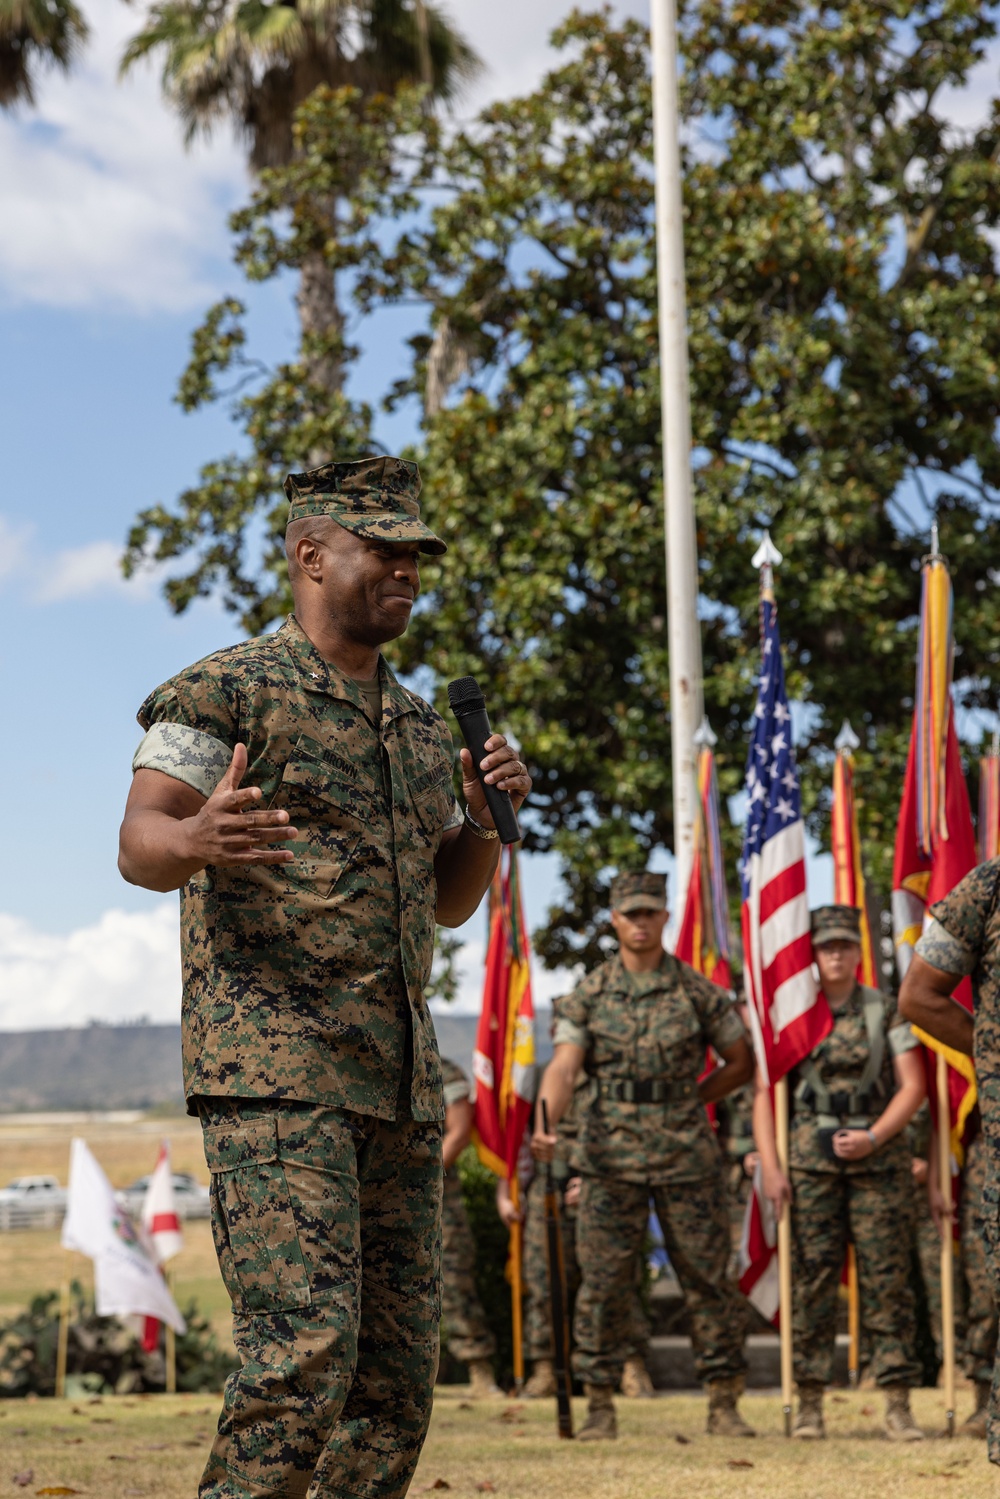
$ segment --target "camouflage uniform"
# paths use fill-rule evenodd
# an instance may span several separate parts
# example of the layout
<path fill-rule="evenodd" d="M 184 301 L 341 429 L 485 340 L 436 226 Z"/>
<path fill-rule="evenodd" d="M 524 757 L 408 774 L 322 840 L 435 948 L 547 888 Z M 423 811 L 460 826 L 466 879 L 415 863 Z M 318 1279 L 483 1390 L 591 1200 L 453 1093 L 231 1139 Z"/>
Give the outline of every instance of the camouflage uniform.
<path fill-rule="evenodd" d="M 848 1241 L 853 1241 L 857 1257 L 861 1320 L 871 1351 L 870 1371 L 879 1387 L 919 1384 L 922 1375 L 914 1350 L 915 1309 L 909 1275 L 913 1198 L 909 1143 L 904 1130 L 866 1159 L 851 1162 L 829 1157 L 820 1149 L 816 1112 L 808 1105 L 804 1070 L 796 1069 L 788 1076 L 792 1110 L 789 1159 L 792 1191 L 793 1319 L 794 1371 L 799 1385 L 828 1385 L 832 1376 L 839 1288 Z M 893 1057 L 918 1045 L 910 1027 L 896 1017 L 895 1002 L 858 984 L 849 1000 L 835 1010 L 833 1028 L 809 1057 L 822 1084 L 833 1094 L 856 1095 L 870 1052 L 865 1010 L 865 996 L 873 996 L 882 1007 L 885 1045 L 880 1077 L 864 1122 L 877 1118 L 895 1088 Z M 863 1121 L 850 1114 L 852 1124 Z"/>
<path fill-rule="evenodd" d="M 971 1154 L 966 1173 L 972 1277 L 978 1283 L 970 1298 L 965 1367 L 979 1370 L 978 1378 L 992 1377 L 988 1430 L 989 1460 L 1000 1465 L 1000 1366 L 989 1357 L 996 1344 L 996 1300 L 1000 1293 L 1000 859 L 991 860 L 975 869 L 960 882 L 950 894 L 931 908 L 931 921 L 916 946 L 917 956 L 945 973 L 971 976 L 974 998 L 974 1056 L 982 1129 Z M 978 1223 L 982 1256 L 971 1231 L 973 1219 Z M 992 1284 L 993 1312 L 988 1316 L 987 1283 Z M 963 1205 L 963 1243 L 966 1239 L 965 1209 Z"/>
<path fill-rule="evenodd" d="M 452 789 L 453 751 L 445 722 L 379 663 L 380 713 L 370 717 L 367 692 L 324 660 L 292 617 L 279 630 L 220 651 L 157 688 L 139 710 L 144 736 L 133 765 L 163 772 L 210 796 L 239 741 L 248 746 L 246 784 L 261 787 L 263 807 L 285 808 L 298 832 L 292 864 L 205 868 L 181 890 L 183 1063 L 189 1111 L 201 1113 L 212 1184 L 213 1229 L 224 1279 L 234 1305 L 234 1335 L 243 1367 L 227 1381 L 219 1430 L 200 1490 L 201 1499 L 296 1499 L 310 1492 L 388 1499 L 406 1493 L 425 1434 L 438 1355 L 442 1089 L 437 1045 L 424 991 L 431 970 L 436 898 L 434 863 L 444 832 L 461 821 Z M 418 519 L 416 466 L 384 460 L 333 466 L 289 479 L 290 515 L 327 512 L 360 534 L 432 536 Z"/>
<path fill-rule="evenodd" d="M 746 1174 L 745 1163 L 747 1155 L 755 1150 L 752 1115 L 753 1111 L 754 1084 L 745 1085 L 719 1101 L 716 1107 L 717 1134 L 726 1165 L 726 1182 L 729 1213 L 731 1248 L 730 1273 L 735 1275 L 742 1240 L 746 1210 L 753 1179 Z"/>
<path fill-rule="evenodd" d="M 630 1321 L 635 1261 L 647 1226 L 649 1201 L 652 1196 L 669 1256 L 685 1294 L 698 1378 L 712 1382 L 743 1376 L 746 1304 L 727 1274 L 729 1224 L 721 1157 L 696 1086 L 708 1044 L 724 1050 L 746 1034 L 727 993 L 666 952 L 656 971 L 629 975 L 617 955 L 593 972 L 557 1007 L 554 1040 L 584 1048 L 586 1073 L 593 1079 L 592 1096 L 581 1123 L 580 1162 L 584 1178 L 578 1222 L 578 1251 L 583 1279 L 576 1306 L 574 1371 L 590 1386 L 613 1386 L 619 1378 Z M 629 1101 L 636 1088 L 650 1101 Z"/>
<path fill-rule="evenodd" d="M 938 1362 L 943 1358 L 942 1338 L 941 1239 L 931 1211 L 926 1182 L 913 1184 L 913 1242 L 918 1258 L 927 1308 L 928 1320 Z M 931 1170 L 935 1169 L 931 1158 L 931 1120 L 929 1104 L 925 1101 L 911 1123 L 908 1133 L 912 1157 L 928 1161 Z M 954 1287 L 957 1327 L 961 1316 L 963 1289 L 958 1260 L 956 1258 Z"/>
<path fill-rule="evenodd" d="M 455 1165 L 445 1173 L 442 1226 L 442 1318 L 448 1347 L 453 1355 L 464 1363 L 493 1359 L 496 1351 L 495 1338 L 488 1326 L 475 1284 L 475 1247 L 462 1195 L 461 1182 Z M 469 1098 L 469 1083 L 462 1069 L 453 1062 L 442 1059 L 445 1107 Z"/>
<path fill-rule="evenodd" d="M 527 1189 L 523 1249 L 523 1273 L 526 1297 L 525 1316 L 525 1348 L 530 1362 L 553 1359 L 544 1201 L 547 1175 L 542 1167 L 536 1171 Z M 589 1090 L 589 1083 L 584 1073 L 570 1108 L 560 1122 L 557 1131 L 559 1142 L 552 1168 L 553 1179 L 561 1198 L 571 1178 L 581 1173 L 574 1161 L 574 1147 L 579 1131 L 579 1112 Z M 560 1200 L 560 1224 L 568 1294 L 567 1313 L 571 1319 L 580 1283 L 580 1270 L 576 1246 L 578 1215 L 577 1207 L 567 1207 Z M 645 1359 L 648 1351 L 649 1327 L 639 1292 L 639 1278 L 642 1270 L 641 1255 L 637 1261 L 633 1287 L 630 1323 L 620 1354 L 622 1363 L 635 1356 Z"/>

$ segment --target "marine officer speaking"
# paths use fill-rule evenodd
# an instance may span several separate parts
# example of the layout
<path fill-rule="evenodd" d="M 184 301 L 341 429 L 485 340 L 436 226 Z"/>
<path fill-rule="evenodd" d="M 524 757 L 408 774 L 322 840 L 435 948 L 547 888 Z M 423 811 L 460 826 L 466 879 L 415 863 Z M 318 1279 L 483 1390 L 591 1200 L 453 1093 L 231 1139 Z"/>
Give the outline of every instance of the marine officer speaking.
<path fill-rule="evenodd" d="M 452 736 L 438 713 L 396 681 L 379 648 L 405 631 L 420 584 L 420 555 L 447 550 L 420 517 L 416 465 L 381 457 L 289 476 L 286 551 L 295 613 L 276 631 L 222 650 L 174 677 L 147 697 L 138 714 L 143 730 L 119 845 L 123 877 L 155 891 L 181 890 L 183 1072 L 189 1111 L 200 1113 L 212 1183 L 213 1232 L 230 1298 L 241 1367 L 228 1381 L 217 1435 L 199 1492 L 203 1499 L 297 1499 L 312 1492 L 395 1499 L 409 1487 L 427 1427 L 438 1354 L 443 1096 L 438 1052 L 424 991 L 431 969 L 435 922 L 457 927 L 474 912 L 493 875 L 500 844 L 470 754 L 461 750 L 465 812 L 454 801 Z M 489 780 L 522 803 L 531 779 L 501 734 L 492 736 L 482 765 Z"/>

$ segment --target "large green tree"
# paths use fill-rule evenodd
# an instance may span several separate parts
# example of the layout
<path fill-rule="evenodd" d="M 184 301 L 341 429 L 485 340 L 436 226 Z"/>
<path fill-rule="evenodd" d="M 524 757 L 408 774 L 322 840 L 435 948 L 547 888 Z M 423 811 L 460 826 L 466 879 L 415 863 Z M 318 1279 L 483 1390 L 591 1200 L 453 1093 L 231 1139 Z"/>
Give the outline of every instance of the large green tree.
<path fill-rule="evenodd" d="M 997 31 L 997 7 L 964 3 L 723 4 L 700 0 L 684 22 L 685 196 L 694 435 L 706 704 L 717 733 L 723 791 L 740 788 L 756 658 L 756 578 L 748 560 L 765 525 L 786 557 L 777 582 L 791 691 L 805 706 L 798 741 L 808 817 L 824 835 L 832 738 L 846 715 L 862 737 L 858 773 L 868 868 L 885 890 L 911 709 L 919 562 L 933 513 L 955 576 L 959 695 L 965 705 L 992 708 L 1000 622 L 992 581 L 999 563 L 1000 318 L 993 239 L 1000 213 L 1000 110 L 989 105 L 978 129 L 952 126 L 941 96 L 962 87 Z M 577 14 L 555 36 L 568 58 L 530 96 L 495 106 L 444 145 L 433 135 L 411 177 L 397 165 L 369 199 L 370 222 L 435 189 L 398 236 L 349 234 L 360 309 L 419 296 L 430 315 L 392 400 L 428 396 L 420 449 L 428 519 L 450 540 L 449 556 L 426 567 L 424 602 L 397 654 L 404 668 L 430 667 L 438 683 L 467 670 L 483 676 L 537 776 L 528 845 L 560 853 L 566 895 L 537 941 L 547 961 L 597 957 L 608 871 L 672 842 L 648 54 L 644 29 Z M 132 536 L 132 563 L 151 545 L 162 559 L 195 553 L 171 596 L 178 608 L 195 592 L 218 588 L 254 629 L 286 605 L 277 549 L 246 556 L 248 525 L 262 513 L 272 538 L 284 521 L 280 491 L 271 479 L 251 493 L 206 485 L 185 495 L 180 511 L 147 513 Z M 269 274 L 297 251 L 281 217 L 315 214 L 337 143 L 317 111 L 302 117 L 303 161 L 272 176 L 242 222 L 253 274 Z M 291 420 L 278 426 L 286 455 L 301 441 Z"/>

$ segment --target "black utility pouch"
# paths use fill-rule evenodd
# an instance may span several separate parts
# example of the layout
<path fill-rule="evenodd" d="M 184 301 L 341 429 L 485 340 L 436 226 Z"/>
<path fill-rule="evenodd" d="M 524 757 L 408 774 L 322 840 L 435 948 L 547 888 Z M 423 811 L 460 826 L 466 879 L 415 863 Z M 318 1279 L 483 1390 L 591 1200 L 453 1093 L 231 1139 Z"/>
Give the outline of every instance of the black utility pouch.
<path fill-rule="evenodd" d="M 840 1124 L 832 1127 L 817 1127 L 817 1134 L 818 1142 L 822 1154 L 831 1160 L 838 1161 L 834 1148 L 834 1138 L 841 1128 Z"/>

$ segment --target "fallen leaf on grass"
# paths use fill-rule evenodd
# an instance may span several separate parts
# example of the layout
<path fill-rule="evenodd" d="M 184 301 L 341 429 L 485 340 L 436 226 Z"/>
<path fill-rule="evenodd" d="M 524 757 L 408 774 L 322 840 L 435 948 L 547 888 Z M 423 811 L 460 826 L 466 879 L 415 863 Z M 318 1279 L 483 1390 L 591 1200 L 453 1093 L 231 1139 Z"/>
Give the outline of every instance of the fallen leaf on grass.
<path fill-rule="evenodd" d="M 93 1416 L 90 1418 L 92 1424 L 114 1424 L 114 1418 L 97 1416 Z"/>
<path fill-rule="evenodd" d="M 875 1414 L 875 1408 L 870 1405 L 865 1405 L 861 1407 L 861 1414 L 865 1416 L 871 1416 Z"/>
<path fill-rule="evenodd" d="M 523 1404 L 516 1404 L 508 1407 L 500 1413 L 498 1420 L 506 1422 L 511 1422 L 517 1420 L 520 1416 L 524 1409 Z"/>
<path fill-rule="evenodd" d="M 69 1437 L 67 1438 L 63 1438 L 63 1445 L 81 1445 L 84 1443 L 84 1439 L 80 1437 Z"/>
<path fill-rule="evenodd" d="M 87 1404 L 90 1405 L 98 1405 L 103 1404 L 103 1397 L 99 1396 L 93 1396 L 88 1399 Z"/>
<path fill-rule="evenodd" d="M 489 1480 L 483 1480 L 476 1483 L 475 1487 L 477 1492 L 492 1493 L 496 1492 L 495 1485 Z"/>
<path fill-rule="evenodd" d="M 450 1490 L 451 1486 L 450 1483 L 442 1478 L 437 1478 L 431 1483 L 416 1490 L 416 1492 L 424 1493 L 439 1490 Z"/>
<path fill-rule="evenodd" d="M 750 1469 L 754 1467 L 753 1461 L 746 1459 L 730 1459 L 726 1465 L 731 1469 Z"/>
<path fill-rule="evenodd" d="M 682 1434 L 676 1434 L 674 1439 L 678 1444 L 687 1445 L 691 1444 L 691 1439 Z"/>
<path fill-rule="evenodd" d="M 19 1427 L 17 1428 L 12 1428 L 10 1434 L 13 1436 L 24 1436 L 28 1434 L 28 1428 Z"/>
<path fill-rule="evenodd" d="M 835 1394 L 830 1397 L 833 1403 L 847 1403 L 848 1397 L 839 1394 Z"/>
<path fill-rule="evenodd" d="M 472 1403 L 466 1401 L 462 1401 L 457 1406 L 458 1410 L 470 1411 L 474 1409 L 474 1407 Z"/>
<path fill-rule="evenodd" d="M 16 1486 L 25 1487 L 33 1481 L 34 1475 L 33 1470 L 28 1469 L 12 1475 L 12 1481 Z"/>
<path fill-rule="evenodd" d="M 35 1491 L 36 1495 L 61 1496 L 67 1496 L 76 1495 L 85 1492 L 69 1486 L 47 1486 Z"/>

